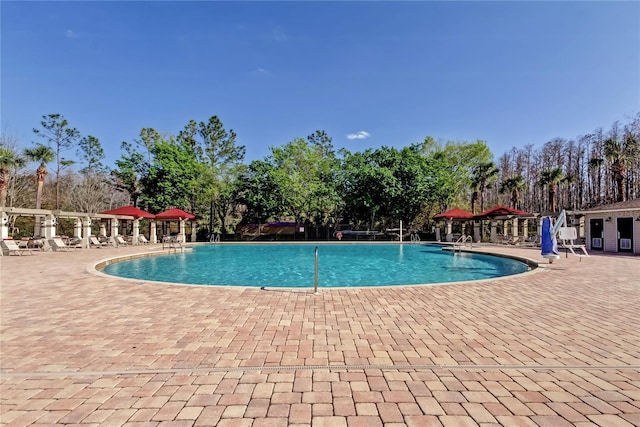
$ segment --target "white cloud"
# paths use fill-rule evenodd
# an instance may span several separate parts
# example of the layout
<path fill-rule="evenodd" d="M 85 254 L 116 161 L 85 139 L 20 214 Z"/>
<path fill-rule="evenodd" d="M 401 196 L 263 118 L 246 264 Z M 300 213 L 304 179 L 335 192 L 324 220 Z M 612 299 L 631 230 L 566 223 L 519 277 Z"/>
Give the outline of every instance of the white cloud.
<path fill-rule="evenodd" d="M 351 140 L 356 139 L 365 139 L 369 137 L 370 135 L 368 132 L 364 131 L 358 131 L 360 132 L 349 134 L 348 133 L 347 138 Z"/>
<path fill-rule="evenodd" d="M 260 73 L 267 74 L 268 72 L 269 71 L 261 67 L 256 70 Z"/>
<path fill-rule="evenodd" d="M 75 38 L 76 36 L 76 34 L 70 29 L 66 31 L 65 36 L 67 38 Z"/>

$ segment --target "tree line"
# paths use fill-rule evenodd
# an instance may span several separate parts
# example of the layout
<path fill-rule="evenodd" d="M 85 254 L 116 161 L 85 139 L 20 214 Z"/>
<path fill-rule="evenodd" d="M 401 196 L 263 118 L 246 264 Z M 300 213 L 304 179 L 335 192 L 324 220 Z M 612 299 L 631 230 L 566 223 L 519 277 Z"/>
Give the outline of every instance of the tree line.
<path fill-rule="evenodd" d="M 238 223 L 262 223 L 270 221 L 289 221 L 308 225 L 317 238 L 325 237 L 339 224 L 370 230 L 396 226 L 400 220 L 418 230 L 430 229 L 433 215 L 455 206 L 477 213 L 500 203 L 529 212 L 553 213 L 562 209 L 579 210 L 607 203 L 640 197 L 640 113 L 624 124 L 616 122 L 607 131 L 601 128 L 573 139 L 556 138 L 537 147 L 530 145 L 512 148 L 496 160 L 484 141 L 438 141 L 428 135 L 422 142 L 399 148 L 388 146 L 355 152 L 344 149 L 336 150 L 329 135 L 321 130 L 270 149 L 270 154 L 262 159 L 245 163 L 246 148 L 236 142 L 236 132 L 226 129 L 217 115 L 199 123 L 192 119 L 176 134 L 164 135 L 151 128 L 143 128 L 137 138 L 121 143 L 121 155 L 112 169 L 104 165 L 105 154 L 99 139 L 91 135 L 83 136 L 60 113 L 44 116 L 34 134 L 39 140 L 20 152 L 17 139 L 3 132 L 0 142 L 0 206 L 58 209 L 83 212 L 98 212 L 129 204 L 154 213 L 173 207 L 180 207 L 197 215 L 203 233 L 232 233 Z"/>

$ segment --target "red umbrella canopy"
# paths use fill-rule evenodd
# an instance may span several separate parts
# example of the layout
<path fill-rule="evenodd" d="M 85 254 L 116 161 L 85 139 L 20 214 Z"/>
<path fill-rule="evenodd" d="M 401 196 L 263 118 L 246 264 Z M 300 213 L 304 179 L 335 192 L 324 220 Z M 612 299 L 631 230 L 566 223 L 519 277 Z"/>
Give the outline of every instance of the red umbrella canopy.
<path fill-rule="evenodd" d="M 442 213 L 438 214 L 433 217 L 435 219 L 441 218 L 450 219 L 456 219 L 460 220 L 473 219 L 474 215 L 472 213 L 456 207 L 456 208 L 451 209 Z"/>
<path fill-rule="evenodd" d="M 512 215 L 525 216 L 531 216 L 531 214 L 527 212 L 519 210 L 504 206 L 496 206 L 475 216 L 477 217 L 492 217 Z"/>
<path fill-rule="evenodd" d="M 155 219 L 166 220 L 176 220 L 191 219 L 195 219 L 196 216 L 181 209 L 173 208 L 160 213 L 155 215 Z"/>
<path fill-rule="evenodd" d="M 102 214 L 119 215 L 123 215 L 132 216 L 135 218 L 147 218 L 152 219 L 156 217 L 152 214 L 142 210 L 133 206 L 126 206 L 107 211 L 101 212 Z"/>

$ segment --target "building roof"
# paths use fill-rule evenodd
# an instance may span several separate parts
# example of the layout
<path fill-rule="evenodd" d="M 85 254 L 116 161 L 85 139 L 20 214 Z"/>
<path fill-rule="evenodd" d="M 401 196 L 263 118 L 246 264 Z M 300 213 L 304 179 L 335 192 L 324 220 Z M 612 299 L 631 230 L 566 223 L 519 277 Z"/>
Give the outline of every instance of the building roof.
<path fill-rule="evenodd" d="M 196 219 L 195 215 L 187 212 L 181 209 L 173 208 L 160 213 L 155 215 L 155 219 L 168 220 L 175 220 L 192 219 Z"/>
<path fill-rule="evenodd" d="M 635 200 L 630 200 L 603 205 L 587 209 L 583 211 L 583 213 L 600 212 L 612 211 L 633 210 L 640 210 L 640 199 L 633 199 Z"/>
<path fill-rule="evenodd" d="M 137 219 L 142 218 L 147 218 L 152 219 L 156 216 L 150 213 L 133 206 L 126 206 L 107 211 L 101 212 L 101 214 L 119 215 L 123 215 L 132 216 Z"/>
<path fill-rule="evenodd" d="M 475 216 L 476 219 L 491 218 L 513 215 L 514 216 L 525 216 L 529 217 L 533 216 L 532 214 L 524 211 L 519 210 L 504 206 L 497 206 L 487 210 Z"/>
<path fill-rule="evenodd" d="M 473 219 L 473 215 L 472 213 L 456 207 L 436 215 L 434 215 L 434 219 L 442 218 L 449 219 L 456 219 L 460 220 L 467 219 Z"/>

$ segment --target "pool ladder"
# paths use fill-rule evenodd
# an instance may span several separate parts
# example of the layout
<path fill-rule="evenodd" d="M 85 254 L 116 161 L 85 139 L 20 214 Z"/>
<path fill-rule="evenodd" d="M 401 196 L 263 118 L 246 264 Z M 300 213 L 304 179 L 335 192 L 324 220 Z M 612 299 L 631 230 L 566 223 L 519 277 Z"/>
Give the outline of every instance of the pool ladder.
<path fill-rule="evenodd" d="M 168 247 L 168 253 L 171 253 L 172 249 L 174 253 L 178 253 L 178 251 L 183 254 L 184 250 L 184 247 L 181 242 L 177 239 L 173 237 L 165 237 L 162 241 L 162 246 L 163 250 Z"/>
<path fill-rule="evenodd" d="M 316 245 L 315 249 L 314 262 L 314 294 L 318 294 L 318 248 Z"/>
<path fill-rule="evenodd" d="M 463 247 L 466 248 L 467 244 L 468 241 L 470 245 L 470 248 L 473 248 L 473 240 L 471 235 L 463 235 L 455 241 L 453 245 L 453 251 L 454 255 L 457 249 L 460 254 L 461 252 Z"/>

